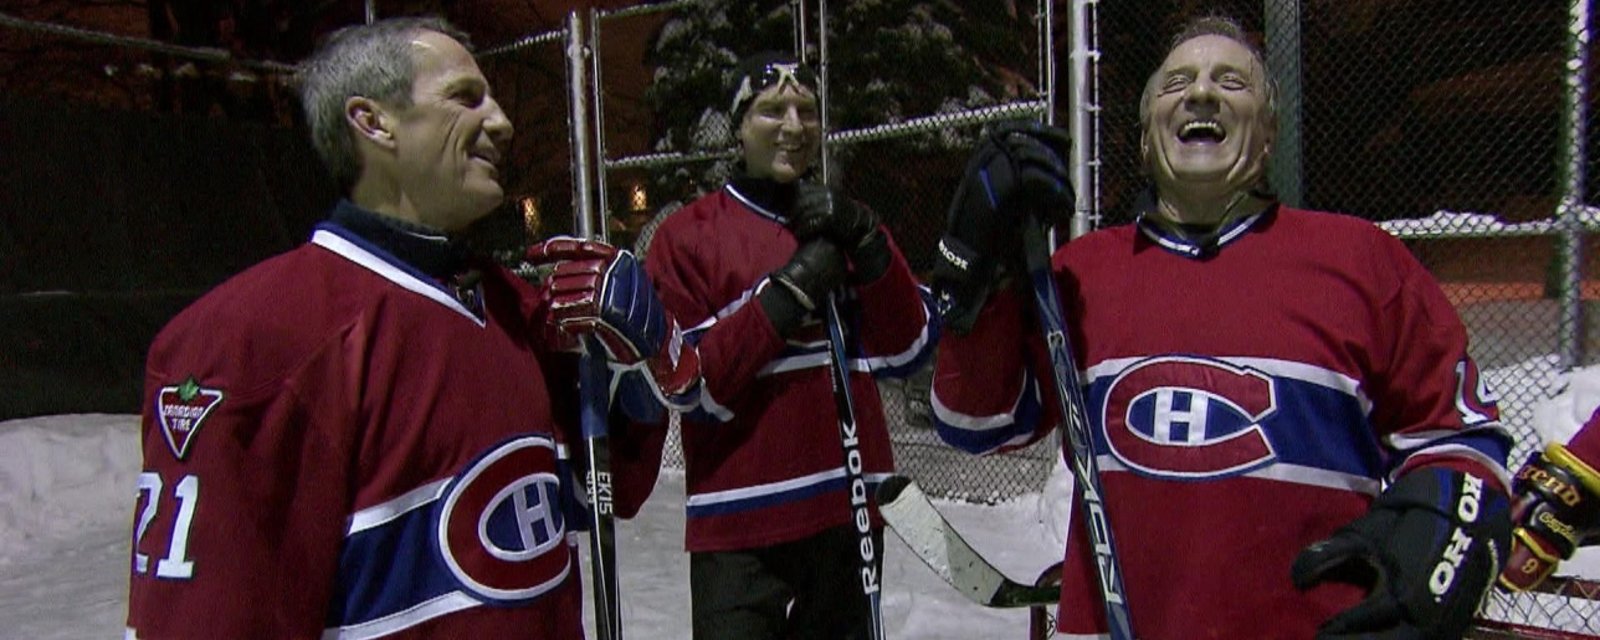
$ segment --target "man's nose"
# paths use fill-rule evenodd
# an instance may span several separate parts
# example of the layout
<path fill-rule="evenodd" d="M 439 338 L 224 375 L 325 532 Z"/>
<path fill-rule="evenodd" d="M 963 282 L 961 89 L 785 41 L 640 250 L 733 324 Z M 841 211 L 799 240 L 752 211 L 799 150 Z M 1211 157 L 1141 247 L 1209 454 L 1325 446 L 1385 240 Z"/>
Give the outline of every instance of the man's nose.
<path fill-rule="evenodd" d="M 783 129 L 787 131 L 798 131 L 803 130 L 804 126 L 797 109 L 791 108 L 785 111 L 780 124 Z"/>
<path fill-rule="evenodd" d="M 514 135 L 514 126 L 497 102 L 492 98 L 486 99 L 489 115 L 484 124 L 485 130 L 496 144 L 507 144 Z"/>
<path fill-rule="evenodd" d="M 1185 95 L 1186 102 L 1193 103 L 1214 103 L 1216 99 L 1216 88 L 1213 82 L 1209 79 L 1202 77 L 1196 79 L 1186 88 Z"/>

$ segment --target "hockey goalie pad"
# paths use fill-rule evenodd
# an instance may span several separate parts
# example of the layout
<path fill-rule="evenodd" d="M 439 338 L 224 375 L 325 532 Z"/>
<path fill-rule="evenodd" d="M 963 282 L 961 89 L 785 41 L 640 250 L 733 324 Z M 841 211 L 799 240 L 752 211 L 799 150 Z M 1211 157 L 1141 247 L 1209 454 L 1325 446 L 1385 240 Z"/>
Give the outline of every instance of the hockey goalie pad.
<path fill-rule="evenodd" d="M 1594 539 L 1600 532 L 1600 474 L 1559 443 L 1550 443 L 1543 453 L 1534 452 L 1512 481 L 1516 500 L 1512 518 L 1515 528 L 1510 557 L 1499 578 L 1500 584 L 1510 590 L 1521 591 L 1532 588 L 1547 578 L 1562 560 L 1570 559 L 1578 546 Z"/>

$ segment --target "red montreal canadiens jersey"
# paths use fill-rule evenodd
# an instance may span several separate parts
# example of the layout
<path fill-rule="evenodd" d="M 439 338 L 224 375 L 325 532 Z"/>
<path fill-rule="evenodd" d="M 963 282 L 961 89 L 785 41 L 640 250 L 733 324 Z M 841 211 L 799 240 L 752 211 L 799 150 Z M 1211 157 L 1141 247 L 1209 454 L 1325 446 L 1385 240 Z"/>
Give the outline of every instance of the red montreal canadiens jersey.
<path fill-rule="evenodd" d="M 1071 242 L 1053 257 L 1085 393 L 1092 437 L 1135 635 L 1142 640 L 1221 638 L 1311 638 L 1320 622 L 1357 602 L 1364 595 L 1349 585 L 1328 584 L 1301 594 L 1291 585 L 1290 568 L 1297 552 L 1364 513 L 1383 480 L 1423 465 L 1445 465 L 1479 475 L 1504 491 L 1509 438 L 1499 424 L 1494 399 L 1468 355 L 1465 329 L 1434 281 L 1399 241 L 1357 218 L 1280 207 L 1230 225 L 1213 248 L 1196 247 L 1144 223 L 1100 231 Z M 1007 290 L 988 305 L 971 334 L 943 338 L 936 362 L 933 403 L 940 434 L 953 444 L 978 453 L 1020 446 L 1043 435 L 1059 421 L 1041 333 L 1028 295 Z M 1105 626 L 1098 579 L 1076 508 L 1064 566 L 1059 629 L 1071 638 L 1103 637 Z"/>
<path fill-rule="evenodd" d="M 787 341 L 778 335 L 753 295 L 768 282 L 767 275 L 787 263 L 798 245 L 779 214 L 761 207 L 729 185 L 674 212 L 658 229 L 646 255 L 646 267 L 666 306 L 688 330 L 685 338 L 698 345 L 705 380 L 697 409 L 683 415 L 682 438 L 687 470 L 686 548 L 694 552 L 754 548 L 800 539 L 848 522 L 851 514 L 838 421 L 829 378 L 826 333 L 814 319 Z M 874 488 L 893 468 L 889 437 L 873 375 L 907 375 L 932 352 L 928 307 L 907 265 L 891 241 L 894 256 L 885 277 L 858 287 L 840 305 L 849 351 L 847 356 L 865 478 Z"/>
<path fill-rule="evenodd" d="M 1600 408 L 1596 408 L 1587 420 L 1565 445 L 1569 451 L 1585 463 L 1592 469 L 1600 469 L 1600 425 Z"/>
<path fill-rule="evenodd" d="M 559 361 L 540 350 L 529 320 L 543 310 L 539 293 L 502 269 L 487 269 L 478 289 L 482 320 L 425 275 L 336 225 L 322 225 L 309 243 L 233 277 L 173 319 L 149 351 L 143 424 L 144 469 L 138 481 L 128 625 L 130 638 L 582 638 L 580 573 L 563 504 L 570 491 L 554 403 L 574 394 L 551 382 L 572 380 L 571 370 L 539 365 Z"/>

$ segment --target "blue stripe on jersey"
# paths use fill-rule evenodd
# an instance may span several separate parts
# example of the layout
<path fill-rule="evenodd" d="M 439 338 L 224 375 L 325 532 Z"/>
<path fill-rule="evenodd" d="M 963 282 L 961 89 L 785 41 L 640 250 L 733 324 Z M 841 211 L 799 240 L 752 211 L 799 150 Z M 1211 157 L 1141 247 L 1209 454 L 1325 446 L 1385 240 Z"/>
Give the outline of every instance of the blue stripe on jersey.
<path fill-rule="evenodd" d="M 1041 417 L 1042 411 L 1036 378 L 1029 372 L 1025 372 L 1022 391 L 1010 415 L 1010 421 L 977 418 L 950 413 L 939 404 L 936 394 L 933 399 L 935 403 L 933 418 L 936 434 L 946 443 L 968 453 L 981 454 L 993 451 L 1009 444 L 1026 442 L 1032 435 Z"/>
<path fill-rule="evenodd" d="M 1171 376 L 1163 375 L 1152 379 L 1147 387 L 1122 387 L 1115 398 L 1109 397 L 1115 384 L 1131 384 L 1121 375 L 1101 375 L 1092 382 L 1087 392 L 1096 451 L 1115 455 L 1137 474 L 1169 480 L 1206 480 L 1242 474 L 1273 464 L 1288 464 L 1377 479 L 1396 461 L 1384 453 L 1372 432 L 1362 399 L 1340 389 L 1305 380 L 1265 373 L 1255 368 L 1241 368 L 1251 373 L 1237 377 L 1247 382 L 1209 393 L 1169 383 Z M 1260 450 L 1250 453 L 1246 445 L 1256 429 L 1265 439 Z M 1200 358 L 1178 363 L 1190 367 L 1213 367 Z M 1116 434 L 1127 444 L 1114 448 L 1107 439 Z M 1198 450 L 1209 447 L 1218 449 L 1215 456 L 1196 455 Z M 1235 372 L 1210 373 L 1211 379 Z"/>
<path fill-rule="evenodd" d="M 341 552 L 339 593 L 344 599 L 335 598 L 331 604 L 326 626 L 334 628 L 357 624 L 385 617 L 460 588 L 457 582 L 437 567 L 435 500 L 381 525 L 349 535 Z"/>
<path fill-rule="evenodd" d="M 934 298 L 931 289 L 919 284 L 917 288 L 924 316 L 924 321 L 922 335 L 904 352 L 897 354 L 888 354 L 876 356 L 872 360 L 872 369 L 875 378 L 905 378 L 919 370 L 931 361 L 941 328 L 939 324 Z"/>
<path fill-rule="evenodd" d="M 327 629 L 402 629 L 465 607 L 515 605 L 531 601 L 564 581 L 573 561 L 568 543 L 569 522 L 575 528 L 586 521 L 572 483 L 559 480 L 571 476 L 571 469 L 551 437 L 532 435 L 513 438 L 484 453 L 457 475 L 354 514 L 339 559 L 338 591 L 331 597 L 326 622 Z"/>
<path fill-rule="evenodd" d="M 842 467 L 811 483 L 800 486 L 764 492 L 758 487 L 743 490 L 749 496 L 707 503 L 700 502 L 692 495 L 686 507 L 686 517 L 695 518 L 725 515 L 766 508 L 804 500 L 832 492 L 841 492 L 847 489 L 847 480 Z M 874 495 L 877 486 L 889 474 L 866 474 L 865 478 L 869 495 Z"/>
<path fill-rule="evenodd" d="M 775 506 L 781 504 L 803 500 L 835 491 L 843 491 L 847 485 L 843 475 L 812 484 L 785 490 L 740 499 L 686 507 L 686 515 L 690 518 L 724 515 Z"/>
<path fill-rule="evenodd" d="M 856 339 L 860 311 L 854 293 L 848 293 L 840 300 L 840 314 L 844 325 L 841 330 L 845 336 L 846 367 L 851 371 L 871 374 L 875 378 L 904 378 L 927 364 L 933 355 L 938 334 L 931 292 L 919 286 L 925 321 L 921 336 L 904 352 L 897 354 L 870 356 L 864 353 Z M 809 369 L 824 369 L 829 366 L 829 346 L 825 339 L 807 342 L 786 342 L 781 351 L 758 372 L 758 377 Z M 729 423 L 736 415 L 703 385 L 699 390 L 697 404 L 677 406 L 686 421 L 703 423 Z M 708 331 L 720 321 L 753 299 L 753 292 L 747 291 L 743 296 L 706 320 L 684 331 L 685 342 L 698 348 Z"/>

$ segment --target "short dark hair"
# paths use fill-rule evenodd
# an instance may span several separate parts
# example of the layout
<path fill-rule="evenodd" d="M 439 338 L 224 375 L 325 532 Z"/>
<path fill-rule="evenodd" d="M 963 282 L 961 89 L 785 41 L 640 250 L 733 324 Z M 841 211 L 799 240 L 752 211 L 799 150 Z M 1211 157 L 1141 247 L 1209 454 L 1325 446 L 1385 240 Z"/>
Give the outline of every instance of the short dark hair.
<path fill-rule="evenodd" d="M 452 38 L 471 51 L 472 47 L 467 34 L 440 17 L 421 16 L 394 18 L 342 28 L 333 33 L 309 56 L 298 65 L 296 75 L 303 110 L 306 116 L 314 149 L 342 188 L 354 185 L 361 169 L 352 134 L 345 120 L 344 106 L 349 97 L 360 96 L 405 107 L 411 104 L 411 91 L 416 75 L 414 56 L 410 49 L 410 40 L 420 32 L 436 32 Z"/>

